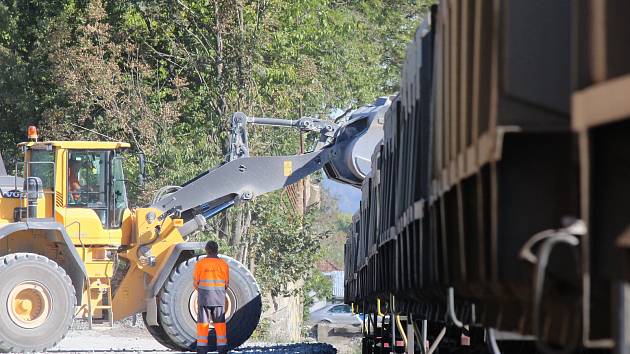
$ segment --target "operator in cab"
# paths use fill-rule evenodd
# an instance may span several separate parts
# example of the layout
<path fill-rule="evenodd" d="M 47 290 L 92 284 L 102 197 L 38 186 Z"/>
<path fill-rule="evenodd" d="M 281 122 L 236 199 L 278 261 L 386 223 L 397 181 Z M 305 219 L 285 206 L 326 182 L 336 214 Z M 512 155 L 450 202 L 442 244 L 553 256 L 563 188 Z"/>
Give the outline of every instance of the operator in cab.
<path fill-rule="evenodd" d="M 218 257 L 218 244 L 214 241 L 208 241 L 205 247 L 207 255 L 205 258 L 201 258 L 196 264 L 193 275 L 193 285 L 198 292 L 198 312 L 197 335 L 197 353 L 204 354 L 208 353 L 209 318 L 213 322 L 216 334 L 216 346 L 218 353 L 227 353 L 227 338 L 225 318 L 225 310 L 226 292 L 229 282 L 229 268 L 226 262 L 222 259 Z"/>
<path fill-rule="evenodd" d="M 68 177 L 69 181 L 68 185 L 70 193 L 69 194 L 69 202 L 73 204 L 79 202 L 81 194 L 81 185 L 79 177 L 79 171 L 81 167 L 80 161 L 74 160 L 69 160 L 69 166 Z"/>

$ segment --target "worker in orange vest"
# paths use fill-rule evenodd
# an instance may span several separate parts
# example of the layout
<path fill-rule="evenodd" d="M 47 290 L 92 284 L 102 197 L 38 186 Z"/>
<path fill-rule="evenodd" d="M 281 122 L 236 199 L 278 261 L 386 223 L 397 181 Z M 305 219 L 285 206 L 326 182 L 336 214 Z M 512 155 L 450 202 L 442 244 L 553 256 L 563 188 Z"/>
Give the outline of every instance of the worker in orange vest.
<path fill-rule="evenodd" d="M 229 282 L 229 268 L 226 262 L 222 259 L 218 257 L 218 246 L 216 242 L 212 241 L 208 241 L 205 247 L 207 255 L 205 258 L 201 258 L 196 264 L 195 269 L 193 274 L 194 286 L 198 291 L 198 311 L 197 334 L 197 353 L 206 354 L 208 350 L 209 319 L 211 318 L 214 325 L 216 336 L 216 348 L 219 353 L 227 353 L 227 335 L 225 319 L 225 310 L 226 292 Z"/>

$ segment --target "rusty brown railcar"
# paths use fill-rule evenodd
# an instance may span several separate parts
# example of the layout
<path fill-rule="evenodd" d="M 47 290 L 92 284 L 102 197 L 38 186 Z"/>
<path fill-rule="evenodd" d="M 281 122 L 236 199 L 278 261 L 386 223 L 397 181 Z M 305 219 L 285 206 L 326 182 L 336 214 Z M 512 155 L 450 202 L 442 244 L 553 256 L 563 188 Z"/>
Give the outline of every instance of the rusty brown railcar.
<path fill-rule="evenodd" d="M 630 2 L 620 0 L 536 1 L 522 0 L 466 1 L 444 0 L 430 10 L 409 46 L 401 75 L 400 91 L 386 115 L 384 140 L 372 157 L 372 174 L 363 182 L 361 208 L 353 219 L 354 226 L 346 245 L 346 301 L 365 314 L 365 351 L 370 352 L 392 348 L 406 339 L 404 325 L 417 337 L 435 341 L 442 327 L 446 329 L 441 350 L 462 350 L 530 348 L 532 352 L 604 350 L 630 354 L 630 340 L 627 334 L 629 289 L 627 251 L 630 246 L 630 182 Z M 512 333 L 510 341 L 500 339 L 504 333 Z"/>

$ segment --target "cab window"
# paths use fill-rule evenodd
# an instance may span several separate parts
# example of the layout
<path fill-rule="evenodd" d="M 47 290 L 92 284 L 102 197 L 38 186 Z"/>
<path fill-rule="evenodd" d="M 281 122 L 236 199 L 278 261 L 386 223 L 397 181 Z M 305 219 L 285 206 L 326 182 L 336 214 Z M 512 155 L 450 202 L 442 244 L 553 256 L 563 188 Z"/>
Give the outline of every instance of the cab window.
<path fill-rule="evenodd" d="M 123 159 L 117 156 L 112 159 L 112 178 L 113 176 L 112 184 L 113 188 L 112 193 L 112 202 L 111 225 L 112 228 L 117 228 L 121 226 L 123 213 L 128 206 L 123 169 Z"/>
<path fill-rule="evenodd" d="M 68 207 L 80 207 L 93 209 L 100 219 L 105 228 L 108 220 L 107 195 L 108 151 L 71 151 L 69 155 L 68 166 Z"/>
<path fill-rule="evenodd" d="M 54 156 L 52 150 L 44 150 L 34 149 L 30 151 L 30 158 L 28 164 L 28 177 L 37 177 L 41 179 L 43 189 L 51 190 L 53 189 L 54 173 Z"/>

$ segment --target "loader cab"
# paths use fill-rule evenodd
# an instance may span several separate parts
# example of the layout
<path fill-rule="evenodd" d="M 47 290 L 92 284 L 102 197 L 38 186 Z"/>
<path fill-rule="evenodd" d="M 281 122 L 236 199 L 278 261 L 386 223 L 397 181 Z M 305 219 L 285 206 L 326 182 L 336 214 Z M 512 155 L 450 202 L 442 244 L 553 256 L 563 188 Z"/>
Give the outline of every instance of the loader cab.
<path fill-rule="evenodd" d="M 68 208 L 80 208 L 93 210 L 105 229 L 115 229 L 121 226 L 123 213 L 127 207 L 127 198 L 125 186 L 122 159 L 114 150 L 68 150 L 66 196 Z"/>
<path fill-rule="evenodd" d="M 54 219 L 65 226 L 67 232 L 75 245 L 122 245 L 129 241 L 131 234 L 131 213 L 128 206 L 123 166 L 123 153 L 130 144 L 119 142 L 66 141 L 48 141 L 42 142 L 32 141 L 19 144 L 24 153 L 23 172 L 25 181 L 33 180 L 41 185 L 39 192 L 41 199 L 37 204 L 36 213 L 30 212 L 22 213 L 22 217 L 33 217 Z M 23 195 L 28 195 L 26 183 Z"/>

